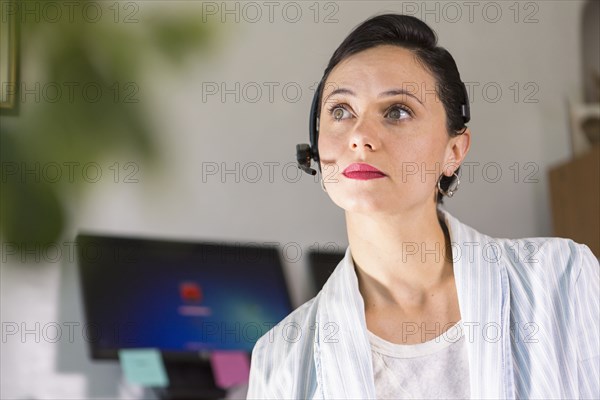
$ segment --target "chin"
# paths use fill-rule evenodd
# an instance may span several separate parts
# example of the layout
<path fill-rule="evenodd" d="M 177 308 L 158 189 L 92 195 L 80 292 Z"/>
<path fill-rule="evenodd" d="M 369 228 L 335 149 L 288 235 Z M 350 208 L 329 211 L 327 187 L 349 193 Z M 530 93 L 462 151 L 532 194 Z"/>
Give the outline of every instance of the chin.
<path fill-rule="evenodd" d="M 329 197 L 336 205 L 349 213 L 392 215 L 401 214 L 415 208 L 419 208 L 426 205 L 429 199 L 434 199 L 429 191 L 421 190 L 426 188 L 411 186 L 394 187 L 393 190 L 386 190 L 381 188 L 367 187 L 360 189 L 356 187 L 349 187 L 342 185 L 336 187 L 331 184 L 328 188 Z"/>
<path fill-rule="evenodd" d="M 341 190 L 330 193 L 330 197 L 335 204 L 339 207 L 350 213 L 370 214 L 381 213 L 388 213 L 397 210 L 399 205 L 398 198 L 397 196 L 392 197 L 379 192 L 380 193 L 370 192 L 356 193 L 356 191 L 342 191 Z"/>

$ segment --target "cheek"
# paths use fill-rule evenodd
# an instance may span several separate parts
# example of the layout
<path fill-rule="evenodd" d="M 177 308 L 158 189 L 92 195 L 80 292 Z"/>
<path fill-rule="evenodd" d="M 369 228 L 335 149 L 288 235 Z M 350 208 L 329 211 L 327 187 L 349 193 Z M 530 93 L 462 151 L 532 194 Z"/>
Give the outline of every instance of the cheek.
<path fill-rule="evenodd" d="M 324 135 L 319 135 L 318 142 L 318 146 L 319 156 L 322 163 L 329 163 L 337 161 L 339 157 L 343 152 L 346 146 L 344 140 L 343 142 L 342 137 L 337 137 L 333 135 Z"/>
<path fill-rule="evenodd" d="M 444 145 L 439 138 L 429 135 L 416 137 L 417 136 L 403 138 L 395 141 L 394 146 L 390 154 L 392 160 L 393 170 L 397 182 L 410 185 L 420 185 L 424 184 L 428 187 L 435 183 L 442 172 L 444 149 Z"/>
<path fill-rule="evenodd" d="M 341 172 L 340 169 L 339 163 L 343 153 L 344 147 L 343 143 L 338 139 L 334 139 L 329 136 L 320 136 L 318 142 L 318 147 L 321 170 L 321 174 L 325 182 L 337 182 L 337 174 Z"/>

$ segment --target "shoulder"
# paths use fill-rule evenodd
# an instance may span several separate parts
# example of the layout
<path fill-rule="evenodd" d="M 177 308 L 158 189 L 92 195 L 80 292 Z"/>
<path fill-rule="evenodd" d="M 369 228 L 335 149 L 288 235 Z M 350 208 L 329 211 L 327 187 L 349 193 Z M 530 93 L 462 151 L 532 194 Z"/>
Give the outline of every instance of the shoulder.
<path fill-rule="evenodd" d="M 259 351 L 273 350 L 280 347 L 285 349 L 292 344 L 306 339 L 306 333 L 305 328 L 308 329 L 315 321 L 319 295 L 317 295 L 303 304 L 292 312 L 263 335 L 257 342 L 252 352 Z"/>
<path fill-rule="evenodd" d="M 503 239 L 497 238 L 493 239 L 498 249 L 502 252 L 500 256 L 509 265 L 513 267 L 538 267 L 548 270 L 553 270 L 563 273 L 573 273 L 576 275 L 584 263 L 597 262 L 597 260 L 586 245 L 580 244 L 570 239 L 553 237 L 528 237 L 530 238 L 512 239 Z"/>
<path fill-rule="evenodd" d="M 588 270 L 593 273 L 600 271 L 598 260 L 586 245 L 580 244 L 570 239 L 551 237 L 530 237 L 518 239 L 492 239 L 496 250 L 494 254 L 506 268 L 509 280 L 515 288 L 521 288 L 527 291 L 537 291 L 542 290 L 547 293 L 555 293 L 558 297 L 568 296 L 572 293 L 583 270 Z"/>
<path fill-rule="evenodd" d="M 580 244 L 570 239 L 554 237 L 531 237 L 515 239 L 493 237 L 482 233 L 458 220 L 447 212 L 442 211 L 453 231 L 456 242 L 453 249 L 457 254 L 458 259 L 464 258 L 470 261 L 480 261 L 506 269 L 510 281 L 530 286 L 532 279 L 536 282 L 546 282 L 545 288 L 549 284 L 566 286 L 570 287 L 581 273 L 582 268 L 598 269 L 598 260 L 586 245 Z"/>
<path fill-rule="evenodd" d="M 444 215 L 452 229 L 458 249 L 459 256 L 467 256 L 494 264 L 503 264 L 510 268 L 534 268 L 534 267 L 566 272 L 579 268 L 583 259 L 589 258 L 591 254 L 587 246 L 579 244 L 570 239 L 554 237 L 531 237 L 515 239 L 493 237 L 483 233 L 463 223 L 443 210 Z"/>
<path fill-rule="evenodd" d="M 253 398 L 278 398 L 285 393 L 290 394 L 289 390 L 296 387 L 299 379 L 306 382 L 315 381 L 310 377 L 314 375 L 314 360 L 313 356 L 314 330 L 316 315 L 319 299 L 319 294 L 296 309 L 261 337 L 252 350 L 249 398 L 251 393 Z M 306 377 L 300 377 L 303 373 Z"/>

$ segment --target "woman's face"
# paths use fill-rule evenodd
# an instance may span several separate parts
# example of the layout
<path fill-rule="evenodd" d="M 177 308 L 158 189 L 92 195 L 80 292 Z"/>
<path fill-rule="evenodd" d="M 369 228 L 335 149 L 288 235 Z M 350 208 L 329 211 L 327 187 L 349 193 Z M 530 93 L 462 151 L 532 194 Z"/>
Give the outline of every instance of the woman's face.
<path fill-rule="evenodd" d="M 401 47 L 386 45 L 372 48 L 353 55 L 341 62 L 332 70 L 325 84 L 321 106 L 318 147 L 324 183 L 328 193 L 334 202 L 348 212 L 396 214 L 434 203 L 438 177 L 443 172 L 450 177 L 468 150 L 469 133 L 451 139 L 447 133 L 445 112 L 442 101 L 436 94 L 434 78 L 416 59 L 412 52 Z M 370 172 L 351 173 L 354 163 L 366 163 L 383 173 Z"/>

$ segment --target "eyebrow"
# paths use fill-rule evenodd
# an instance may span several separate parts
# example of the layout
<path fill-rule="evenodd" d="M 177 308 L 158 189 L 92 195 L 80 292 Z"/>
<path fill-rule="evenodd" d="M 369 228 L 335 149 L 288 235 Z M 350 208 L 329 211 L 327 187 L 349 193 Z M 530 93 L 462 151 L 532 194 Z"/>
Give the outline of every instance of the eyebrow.
<path fill-rule="evenodd" d="M 419 98 L 418 98 L 412 93 L 404 89 L 393 89 L 386 91 L 379 94 L 378 98 L 395 96 L 400 95 L 406 95 L 412 97 L 422 105 L 424 105 Z M 338 94 L 345 94 L 353 96 L 357 96 L 352 90 L 345 88 L 339 88 L 332 91 L 323 101 L 324 104 L 331 96 Z"/>

